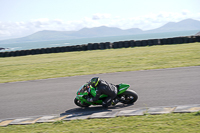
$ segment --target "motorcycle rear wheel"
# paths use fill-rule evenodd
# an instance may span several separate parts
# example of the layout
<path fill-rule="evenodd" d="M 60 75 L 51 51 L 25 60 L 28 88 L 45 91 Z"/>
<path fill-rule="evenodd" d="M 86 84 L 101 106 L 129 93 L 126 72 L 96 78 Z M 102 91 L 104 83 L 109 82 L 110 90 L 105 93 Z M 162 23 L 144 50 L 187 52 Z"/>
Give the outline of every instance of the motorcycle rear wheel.
<path fill-rule="evenodd" d="M 124 98 L 121 102 L 125 104 L 132 104 L 137 101 L 138 97 L 137 93 L 135 91 L 131 90 L 126 90 L 125 92 L 120 95 L 119 95 L 121 99 L 123 97 Z"/>
<path fill-rule="evenodd" d="M 83 104 L 82 102 L 81 104 L 81 101 L 76 98 L 75 97 L 74 102 L 77 106 L 84 107 L 89 107 L 91 105 L 84 102 Z"/>

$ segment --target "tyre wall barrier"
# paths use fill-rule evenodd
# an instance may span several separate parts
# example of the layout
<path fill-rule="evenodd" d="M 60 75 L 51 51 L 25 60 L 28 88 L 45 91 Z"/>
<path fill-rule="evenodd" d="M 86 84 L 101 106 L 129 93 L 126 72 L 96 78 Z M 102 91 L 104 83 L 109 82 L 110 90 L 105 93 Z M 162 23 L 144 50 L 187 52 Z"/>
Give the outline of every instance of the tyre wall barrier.
<path fill-rule="evenodd" d="M 198 36 L 196 36 L 196 42 L 200 42 L 200 35 Z"/>
<path fill-rule="evenodd" d="M 21 56 L 30 55 L 45 54 L 52 53 L 69 52 L 78 51 L 97 50 L 101 50 L 113 48 L 115 49 L 119 48 L 138 47 L 146 46 L 161 45 L 177 44 L 188 43 L 200 42 L 200 36 L 186 36 L 182 37 L 167 38 L 157 39 L 142 40 L 138 40 L 120 41 L 111 43 L 111 42 L 92 43 L 85 44 L 81 45 L 67 46 L 60 47 L 42 48 L 38 49 L 20 50 L 16 51 L 0 52 L 0 57 L 10 57 Z"/>

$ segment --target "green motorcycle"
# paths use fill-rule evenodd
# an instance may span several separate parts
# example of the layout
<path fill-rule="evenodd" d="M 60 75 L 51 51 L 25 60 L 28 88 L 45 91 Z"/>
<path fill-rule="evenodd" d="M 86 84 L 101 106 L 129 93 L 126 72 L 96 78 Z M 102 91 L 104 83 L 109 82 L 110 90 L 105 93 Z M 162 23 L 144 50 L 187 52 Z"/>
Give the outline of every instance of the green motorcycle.
<path fill-rule="evenodd" d="M 91 86 L 85 87 L 88 85 L 83 85 L 83 87 L 82 85 L 78 91 L 77 90 L 77 95 L 75 99 L 74 98 L 74 102 L 77 106 L 84 107 L 88 107 L 92 105 L 102 105 L 102 103 L 107 96 L 107 95 L 102 94 L 99 98 L 99 100 L 94 102 L 89 102 L 88 103 L 87 98 L 94 97 L 96 96 L 96 89 Z M 138 97 L 137 93 L 135 91 L 131 90 L 127 90 L 130 86 L 130 85 L 122 83 L 118 85 L 116 85 L 116 86 L 118 90 L 117 97 L 119 101 L 120 102 L 126 104 L 132 104 L 137 101 Z"/>

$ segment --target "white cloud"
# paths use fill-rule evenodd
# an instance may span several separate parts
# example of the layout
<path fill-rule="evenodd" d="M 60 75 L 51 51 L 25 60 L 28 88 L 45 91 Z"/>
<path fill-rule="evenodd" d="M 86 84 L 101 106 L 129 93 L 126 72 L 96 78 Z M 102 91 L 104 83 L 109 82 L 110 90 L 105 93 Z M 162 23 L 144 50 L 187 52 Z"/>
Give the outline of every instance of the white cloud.
<path fill-rule="evenodd" d="M 85 27 L 89 27 L 87 28 L 102 26 L 117 27 L 123 29 L 135 28 L 139 28 L 143 30 L 147 30 L 157 28 L 167 23 L 168 22 L 176 22 L 180 21 L 184 19 L 191 18 L 198 20 L 200 20 L 200 13 L 194 14 L 187 10 L 184 10 L 178 13 L 174 12 L 172 12 L 150 13 L 144 16 L 139 16 L 135 17 L 125 18 L 118 16 L 112 16 L 109 14 L 95 14 L 91 17 L 85 17 L 84 19 L 80 20 L 72 21 L 68 21 L 66 22 L 60 19 L 57 19 L 51 20 L 47 18 L 43 18 L 34 20 L 31 20 L 27 22 L 1 22 L 0 20 L 0 40 L 10 38 L 26 36 L 35 32 L 43 30 L 51 30 L 64 31 L 79 30 Z"/>
<path fill-rule="evenodd" d="M 185 19 L 190 18 L 197 19 L 195 20 L 200 20 L 200 14 L 193 14 L 190 12 L 186 10 L 183 10 L 183 11 L 179 13 L 169 12 L 161 12 L 156 14 L 150 13 L 144 16 L 137 17 L 128 19 L 119 19 L 120 22 L 121 20 L 119 27 L 121 27 L 123 29 L 132 28 L 132 27 L 136 28 L 140 28 L 144 30 L 147 30 L 157 28 L 169 22 L 178 22 Z"/>
<path fill-rule="evenodd" d="M 188 10 L 182 10 L 182 15 L 186 15 L 190 14 L 190 11 Z"/>
<path fill-rule="evenodd" d="M 93 15 L 92 19 L 94 20 L 105 19 L 110 18 L 111 15 L 109 14 L 103 14 L 97 13 Z"/>

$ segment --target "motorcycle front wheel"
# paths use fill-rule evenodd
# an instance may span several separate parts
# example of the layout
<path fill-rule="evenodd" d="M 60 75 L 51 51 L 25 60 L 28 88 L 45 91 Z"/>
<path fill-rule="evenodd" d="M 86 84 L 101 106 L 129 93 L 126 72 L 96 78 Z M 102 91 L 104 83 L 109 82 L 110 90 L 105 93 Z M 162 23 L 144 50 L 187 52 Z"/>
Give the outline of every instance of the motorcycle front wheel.
<path fill-rule="evenodd" d="M 81 101 L 76 98 L 75 97 L 74 102 L 77 106 L 84 107 L 89 107 L 91 105 L 84 102 L 83 104 L 82 102 L 81 104 Z"/>
<path fill-rule="evenodd" d="M 121 102 L 125 104 L 132 104 L 137 101 L 138 97 L 137 93 L 135 91 L 131 90 L 126 90 L 125 92 L 120 95 L 119 95 L 121 99 Z"/>

